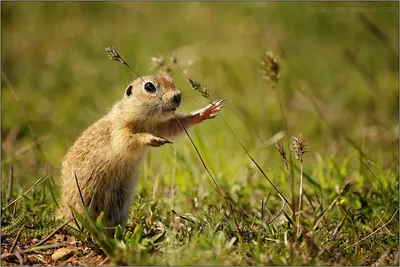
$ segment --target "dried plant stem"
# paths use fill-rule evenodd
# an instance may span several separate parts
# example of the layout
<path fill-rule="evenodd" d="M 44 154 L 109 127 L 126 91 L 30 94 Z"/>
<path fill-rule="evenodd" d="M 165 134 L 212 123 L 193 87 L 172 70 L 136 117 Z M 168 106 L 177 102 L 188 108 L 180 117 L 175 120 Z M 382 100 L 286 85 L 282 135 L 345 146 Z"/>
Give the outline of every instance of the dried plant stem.
<path fill-rule="evenodd" d="M 226 103 L 228 107 L 226 108 L 229 108 L 242 122 L 243 123 L 247 126 L 245 127 L 249 127 L 249 126 L 245 120 L 240 116 L 238 112 L 237 112 L 232 108 L 229 107 L 229 103 L 226 99 Z M 267 146 L 266 142 L 262 139 L 260 135 L 256 133 L 257 138 L 263 143 L 266 148 Z M 256 129 L 252 128 L 254 129 L 250 129 L 250 131 Z"/>
<path fill-rule="evenodd" d="M 243 144 L 236 135 L 233 131 L 229 125 L 223 117 L 219 111 L 218 113 L 220 117 L 223 121 L 226 126 L 232 134 L 243 149 L 252 162 L 253 162 L 262 174 L 267 180 L 278 194 L 284 202 L 285 201 L 289 206 L 289 204 L 288 200 L 284 197 L 277 187 L 275 186 L 262 169 L 259 165 L 250 154 Z M 212 101 L 213 100 L 209 99 L 210 103 L 212 103 Z"/>
<path fill-rule="evenodd" d="M 347 215 L 348 219 L 351 223 L 352 229 L 353 230 L 356 241 L 353 245 L 357 246 L 355 247 L 356 257 L 358 256 L 359 252 L 361 252 L 359 244 L 360 239 L 359 238 L 357 231 L 357 229 L 353 214 L 350 214 L 349 210 L 352 208 L 350 206 L 348 210 L 346 207 L 340 206 L 339 206 L 343 212 Z"/>
<path fill-rule="evenodd" d="M 46 183 L 48 184 L 49 190 L 52 198 L 54 202 L 58 208 L 60 207 L 56 198 L 53 192 L 50 182 Z M 53 178 L 52 178 L 49 180 L 47 181 L 53 181 L 54 184 Z"/>
<path fill-rule="evenodd" d="M 299 209 L 300 211 L 302 207 L 302 203 L 303 187 L 303 162 L 301 162 L 300 167 L 300 183 L 299 196 L 300 194 L 299 199 Z"/>
<path fill-rule="evenodd" d="M 17 206 L 17 203 L 14 203 L 13 208 L 12 214 L 12 218 L 14 219 L 16 214 L 18 204 Z"/>
<path fill-rule="evenodd" d="M 14 250 L 21 236 L 23 229 L 24 231 L 25 225 L 22 225 L 18 232 L 12 245 L 9 251 L 9 253 L 12 253 Z"/>
<path fill-rule="evenodd" d="M 6 197 L 6 202 L 9 202 L 11 200 L 12 194 L 13 185 L 14 177 L 14 167 L 12 163 L 10 166 L 10 170 L 8 186 Z"/>
<path fill-rule="evenodd" d="M 109 256 L 105 256 L 107 257 L 98 265 L 101 266 L 102 266 L 109 260 Z"/>
<path fill-rule="evenodd" d="M 300 212 L 302 208 L 302 204 L 303 186 L 303 162 L 301 159 L 300 164 L 300 180 L 299 197 L 299 202 L 298 209 Z M 300 213 L 297 222 L 297 235 L 299 235 L 300 231 L 300 215 L 301 217 Z"/>
<path fill-rule="evenodd" d="M 332 209 L 339 199 L 343 194 L 349 187 L 350 186 L 350 182 L 348 180 L 343 186 L 339 193 L 328 207 L 322 212 L 320 216 L 315 223 L 313 227 L 313 230 L 316 230 L 326 214 L 326 213 Z"/>
<path fill-rule="evenodd" d="M 52 232 L 44 238 L 41 241 L 34 245 L 30 248 L 27 250 L 30 250 L 35 247 L 37 247 L 43 244 L 56 234 L 57 232 L 69 223 L 74 220 L 75 220 L 75 217 L 69 219 L 59 226 Z"/>
<path fill-rule="evenodd" d="M 343 219 L 335 229 L 332 235 L 332 240 L 330 242 L 334 241 L 339 233 L 344 224 L 346 220 L 348 215 L 346 213 Z M 324 246 L 326 245 L 325 243 Z"/>
<path fill-rule="evenodd" d="M 356 242 L 351 245 L 348 246 L 344 249 L 347 249 L 354 246 L 370 237 L 388 225 L 395 217 L 398 212 L 399 212 L 400 208 L 398 208 L 392 216 L 387 222 L 377 229 L 363 238 L 362 238 Z"/>
<path fill-rule="evenodd" d="M 1 255 L 1 258 L 2 260 L 10 256 L 14 256 L 14 255 L 27 253 L 33 251 L 38 247 L 43 244 L 56 234 L 57 232 L 73 220 L 75 220 L 75 217 L 69 219 L 68 220 L 59 226 L 52 232 L 44 238 L 41 241 L 27 249 L 22 251 L 20 251 L 13 253 L 12 252 L 21 233 L 24 228 L 24 226 L 22 226 L 17 235 L 16 240 L 8 253 L 5 253 Z"/>
<path fill-rule="evenodd" d="M 174 117 L 185 132 L 193 146 L 203 166 L 209 175 L 213 182 L 217 188 L 219 191 L 220 189 L 220 188 L 213 176 L 209 170 L 200 153 L 197 147 L 189 134 L 187 130 L 181 123 L 174 113 L 173 112 Z"/>
<path fill-rule="evenodd" d="M 177 117 L 174 112 L 172 113 L 175 119 L 188 137 L 198 156 L 204 168 L 207 172 L 210 177 L 218 190 L 223 194 L 220 188 L 212 174 L 204 161 L 198 149 L 190 135 L 187 130 Z M 164 102 L 160 96 L 158 96 L 160 101 L 164 103 L 162 104 L 168 105 L 170 105 L 165 102 Z"/>
<path fill-rule="evenodd" d="M 177 156 L 177 150 L 175 146 L 174 147 L 173 151 L 174 153 L 174 162 L 172 170 L 171 184 L 170 191 L 170 198 L 171 204 L 170 202 L 171 208 L 172 211 L 174 208 L 174 196 L 175 190 L 176 174 Z"/>
<path fill-rule="evenodd" d="M 194 223 L 195 223 L 195 221 L 182 215 L 179 215 L 175 210 L 171 210 L 173 214 L 184 220 Z"/>
<path fill-rule="evenodd" d="M 387 203 L 386 207 L 381 217 L 378 222 L 378 224 L 377 222 L 373 229 L 376 229 L 383 219 L 386 214 L 387 211 L 389 207 L 389 203 Z"/>
<path fill-rule="evenodd" d="M 105 50 L 109 53 L 110 59 L 114 60 L 126 66 L 135 74 L 144 81 L 142 77 L 134 70 L 130 67 L 130 66 L 117 52 L 114 47 L 106 47 Z"/>
<path fill-rule="evenodd" d="M 266 223 L 267 225 L 270 224 L 278 218 L 281 213 L 282 213 L 285 206 L 285 202 L 282 202 L 282 206 L 278 213 Z"/>
<path fill-rule="evenodd" d="M 81 201 L 83 209 L 87 209 L 86 208 L 84 200 L 80 187 L 75 170 L 74 172 L 74 177 L 79 194 Z M 81 233 L 83 230 L 80 226 L 78 222 L 75 217 L 74 213 L 73 212 L 71 208 L 71 213 L 75 224 Z M 91 207 L 87 208 L 90 209 L 90 208 Z M 91 202 L 90 203 L 91 205 Z"/>
<path fill-rule="evenodd" d="M 12 163 L 13 161 L 18 159 L 22 157 L 24 154 L 37 147 L 39 147 L 40 144 L 48 140 L 51 136 L 49 135 L 44 135 L 46 136 L 41 136 L 34 139 L 31 144 L 24 146 L 20 148 L 8 158 L 3 161 L 3 165 L 4 164 Z"/>
<path fill-rule="evenodd" d="M 237 136 L 233 131 L 219 111 L 218 114 L 221 118 L 226 126 L 235 138 L 247 155 L 250 159 L 256 166 L 258 169 L 271 185 L 277 192 L 281 199 L 285 202 L 290 206 L 289 202 L 275 186 L 265 173 L 260 166 L 254 159 Z M 189 77 L 189 81 L 193 89 L 200 92 L 204 98 L 205 98 L 212 104 L 213 102 L 210 96 L 210 93 L 208 89 L 200 84 L 200 83 L 196 82 L 190 78 Z M 260 138 L 260 139 L 265 145 L 265 142 Z"/>
<path fill-rule="evenodd" d="M 305 141 L 302 137 L 301 135 L 298 137 L 292 137 L 292 140 L 291 151 L 296 159 L 300 161 L 300 176 L 299 197 L 299 205 L 298 207 L 299 215 L 297 219 L 297 235 L 299 235 L 300 231 L 300 216 L 302 202 L 303 186 L 303 164 L 304 160 L 303 155 L 307 152 L 306 147 Z"/>
<path fill-rule="evenodd" d="M 3 212 L 5 210 L 20 199 L 26 194 L 30 191 L 35 187 L 47 179 L 50 176 L 45 176 L 43 177 L 42 177 L 35 182 L 31 187 L 22 194 L 15 199 L 9 203 L 3 208 L 2 209 Z"/>
<path fill-rule="evenodd" d="M 295 201 L 294 180 L 294 175 L 292 157 L 291 153 L 289 153 L 289 181 L 291 193 L 291 204 L 293 217 L 292 219 L 295 223 L 296 219 L 296 206 Z M 290 150 L 290 146 L 289 133 L 288 129 L 287 122 L 283 106 L 283 100 L 282 102 L 279 86 L 276 87 L 277 96 L 280 107 L 284 128 L 285 133 L 287 142 L 287 147 L 288 151 Z"/>
<path fill-rule="evenodd" d="M 80 186 L 78 182 L 77 176 L 74 170 L 74 177 L 76 184 L 79 194 L 83 207 L 86 208 L 83 196 L 81 190 Z"/>
<path fill-rule="evenodd" d="M 222 193 L 222 192 L 219 186 L 212 175 L 202 157 L 197 147 L 186 129 L 179 120 L 174 113 L 172 113 L 174 117 L 177 121 L 180 126 L 181 126 L 185 133 L 188 137 L 196 152 L 203 166 L 219 191 Z M 110 59 L 114 60 L 123 64 L 126 66 L 141 79 L 144 81 L 142 77 L 130 67 L 130 65 L 118 54 L 114 48 L 107 47 L 106 50 L 110 55 Z M 167 105 L 162 99 L 163 98 L 159 97 L 162 102 Z"/>

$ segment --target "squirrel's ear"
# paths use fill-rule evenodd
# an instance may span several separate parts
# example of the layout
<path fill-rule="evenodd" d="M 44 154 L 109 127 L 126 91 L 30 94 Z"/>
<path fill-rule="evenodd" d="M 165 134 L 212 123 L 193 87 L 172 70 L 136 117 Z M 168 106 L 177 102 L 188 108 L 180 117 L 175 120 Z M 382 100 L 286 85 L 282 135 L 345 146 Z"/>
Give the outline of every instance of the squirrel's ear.
<path fill-rule="evenodd" d="M 126 90 L 126 96 L 130 96 L 132 93 L 132 85 L 129 85 Z"/>

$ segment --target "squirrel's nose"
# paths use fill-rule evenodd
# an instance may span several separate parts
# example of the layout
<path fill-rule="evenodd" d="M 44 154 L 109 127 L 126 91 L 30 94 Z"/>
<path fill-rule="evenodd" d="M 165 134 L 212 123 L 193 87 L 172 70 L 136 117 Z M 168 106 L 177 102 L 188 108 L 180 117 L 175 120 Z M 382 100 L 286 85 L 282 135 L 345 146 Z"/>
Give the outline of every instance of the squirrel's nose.
<path fill-rule="evenodd" d="M 173 98 L 173 100 L 178 106 L 181 102 L 182 98 L 182 93 L 178 92 L 180 93 L 175 94 Z"/>

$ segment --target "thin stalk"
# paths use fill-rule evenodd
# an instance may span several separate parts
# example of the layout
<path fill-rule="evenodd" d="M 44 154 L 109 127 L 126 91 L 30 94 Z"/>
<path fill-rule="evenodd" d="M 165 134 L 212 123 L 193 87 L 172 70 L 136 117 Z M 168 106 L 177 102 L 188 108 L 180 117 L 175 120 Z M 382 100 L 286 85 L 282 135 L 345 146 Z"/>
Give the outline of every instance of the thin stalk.
<path fill-rule="evenodd" d="M 302 208 L 302 204 L 303 186 L 303 162 L 301 159 L 300 164 L 300 180 L 299 197 L 299 202 L 298 209 L 300 212 Z M 300 231 L 300 215 L 301 217 L 300 213 L 297 222 L 297 236 L 299 235 Z"/>
<path fill-rule="evenodd" d="M 35 247 L 37 247 L 43 244 L 56 234 L 57 232 L 69 223 L 74 220 L 75 220 L 75 217 L 69 219 L 62 224 L 60 225 L 52 232 L 44 238 L 41 241 L 34 245 L 30 248 L 27 250 L 30 250 Z"/>
<path fill-rule="evenodd" d="M 217 188 L 219 190 L 221 190 L 219 186 L 215 180 L 213 176 L 209 170 L 200 153 L 197 147 L 189 134 L 187 130 L 181 123 L 174 113 L 173 114 L 174 117 L 185 132 L 189 139 L 197 154 L 203 166 L 207 172 L 210 177 Z"/>
<path fill-rule="evenodd" d="M 6 202 L 9 202 L 11 200 L 12 194 L 13 185 L 14 177 L 14 167 L 12 163 L 10 166 L 10 171 L 8 187 L 7 192 L 6 198 Z"/>
<path fill-rule="evenodd" d="M 83 207 L 86 208 L 83 196 L 81 191 L 80 186 L 78 182 L 77 176 L 74 170 L 74 177 L 76 184 L 79 194 Z"/>
<path fill-rule="evenodd" d="M 314 232 L 316 230 L 326 214 L 332 209 L 343 194 L 347 191 L 350 186 L 350 182 L 348 181 L 346 181 L 339 193 L 332 202 L 326 209 L 322 211 L 319 218 L 315 221 L 313 228 Z"/>
<path fill-rule="evenodd" d="M 290 205 L 288 201 L 282 194 L 279 190 L 272 182 L 265 173 L 259 165 L 250 154 L 243 144 L 236 135 L 228 124 L 223 117 L 219 111 L 218 113 L 219 115 L 223 121 L 226 126 L 235 138 L 247 155 L 250 159 L 257 167 L 262 174 L 267 180 L 275 190 L 281 198 L 283 200 L 289 205 Z M 210 98 L 209 100 L 211 102 L 212 102 Z"/>
<path fill-rule="evenodd" d="M 21 102 L 19 97 L 11 84 L 11 83 L 6 74 L 2 70 L 1 74 L 4 80 L 8 86 L 12 93 L 22 112 L 24 114 L 25 122 L 27 126 L 29 133 L 34 141 L 35 142 L 37 141 L 38 137 L 36 137 L 29 121 L 28 118 L 26 110 L 23 106 Z M 42 159 L 42 160 L 46 161 L 44 154 L 39 144 L 36 147 L 38 153 Z"/>
<path fill-rule="evenodd" d="M 219 111 L 218 114 L 221 118 L 226 126 L 235 138 L 247 155 L 250 159 L 256 166 L 258 169 L 271 185 L 277 192 L 278 194 L 282 199 L 284 201 L 290 206 L 289 202 L 287 200 L 275 186 L 268 177 L 259 165 L 250 154 L 243 144 L 236 135 L 223 117 Z M 209 90 L 207 89 L 199 83 L 194 81 L 190 78 L 189 77 L 189 81 L 193 89 L 200 92 L 204 98 L 205 98 L 212 104 L 213 102 L 210 96 Z M 259 139 L 265 144 L 262 140 L 261 138 Z"/>
<path fill-rule="evenodd" d="M 9 207 L 14 203 L 18 201 L 20 199 L 26 194 L 30 191 L 35 187 L 44 181 L 48 178 L 48 176 L 44 176 L 46 177 L 43 177 L 39 179 L 26 191 L 18 197 L 9 203 L 3 208 L 2 207 L 2 211 L 6 210 Z"/>
<path fill-rule="evenodd" d="M 289 179 L 292 201 L 293 220 L 295 223 L 296 219 L 296 207 L 295 202 L 294 181 L 294 175 L 292 158 L 292 154 L 290 152 L 289 155 L 289 171 L 290 169 Z M 280 90 L 278 85 L 276 89 L 278 101 L 279 103 L 282 116 L 283 124 L 284 122 L 284 127 L 287 143 L 287 148 L 289 152 L 290 150 L 290 146 L 289 133 L 288 129 L 287 122 L 283 106 L 283 102 L 281 98 Z"/>
<path fill-rule="evenodd" d="M 367 239 L 385 227 L 391 222 L 399 211 L 399 207 L 392 216 L 387 222 L 377 229 L 371 233 L 364 237 L 360 239 L 351 245 L 348 246 L 343 249 L 347 249 L 354 246 L 355 246 L 361 242 Z"/>
<path fill-rule="evenodd" d="M 12 253 L 14 250 L 21 236 L 23 229 L 24 231 L 25 225 L 22 225 L 18 232 L 16 237 L 15 238 L 14 242 L 11 247 L 9 251 L 9 253 Z"/>
<path fill-rule="evenodd" d="M 188 137 L 198 156 L 203 166 L 219 191 L 222 193 L 222 192 L 219 186 L 208 168 L 201 155 L 197 147 L 186 129 L 179 120 L 174 113 L 172 113 L 174 117 L 177 121 L 180 126 L 181 126 L 185 133 Z M 110 53 L 110 59 L 112 59 L 126 66 L 143 81 L 145 80 L 137 73 L 137 72 L 133 70 L 127 62 L 118 54 L 114 48 L 106 47 L 106 51 Z M 161 101 L 166 105 L 168 104 L 164 102 L 160 96 L 158 96 L 160 100 Z"/>

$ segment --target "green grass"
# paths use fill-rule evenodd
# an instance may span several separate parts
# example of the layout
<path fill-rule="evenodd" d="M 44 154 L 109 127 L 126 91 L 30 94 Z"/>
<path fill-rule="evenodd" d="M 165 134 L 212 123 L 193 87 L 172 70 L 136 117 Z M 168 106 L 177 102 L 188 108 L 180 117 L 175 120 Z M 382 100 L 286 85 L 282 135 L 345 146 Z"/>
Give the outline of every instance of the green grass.
<path fill-rule="evenodd" d="M 246 148 L 289 202 L 292 198 L 286 169 L 272 142 L 264 143 L 278 133 L 285 132 L 284 123 L 286 119 L 288 131 L 282 141 L 286 147 L 288 137 L 302 135 L 310 151 L 304 155 L 304 195 L 300 222 L 301 230 L 297 236 L 288 205 L 281 212 L 282 200 L 248 157 L 220 118 L 195 126 L 190 133 L 204 160 L 220 186 L 233 198 L 235 204 L 229 204 L 214 187 L 186 135 L 174 141 L 174 145 L 150 149 L 142 165 L 141 175 L 129 223 L 121 236 L 97 242 L 111 256 L 108 263 L 154 265 L 345 265 L 398 264 L 399 239 L 398 126 L 399 95 L 398 62 L 398 3 L 304 3 L 273 2 L 241 3 L 127 3 L 97 3 L 89 2 L 45 3 L 1 2 L 2 50 L 2 106 L 2 207 L 6 205 L 8 180 L 11 164 L 14 170 L 11 200 L 19 196 L 41 177 L 48 176 L 58 183 L 61 160 L 66 150 L 83 130 L 107 112 L 122 95 L 127 84 L 136 78 L 127 68 L 109 60 L 104 50 L 105 46 L 115 46 L 122 56 L 141 75 L 153 74 L 150 57 L 169 56 L 175 51 L 179 63 L 184 69 L 189 59 L 195 61 L 188 75 L 209 88 L 213 99 L 226 98 L 228 106 L 221 114 Z M 27 224 L 39 228 L 51 220 L 56 207 L 51 194 L 59 194 L 50 179 L 27 193 Z M 260 58 L 268 49 L 283 58 L 282 75 L 277 90 L 272 88 L 260 76 Z M 198 92 L 192 90 L 186 76 L 179 69 L 172 74 L 184 96 L 182 110 L 192 112 L 208 103 Z M 293 156 L 295 200 L 298 204 L 300 164 Z M 2 224 L 12 223 L 12 207 L 2 213 Z M 96 221 L 86 224 L 92 234 L 104 232 Z M 29 148 L 36 138 L 48 138 L 36 146 Z M 364 23 L 361 15 L 365 16 L 378 30 Z M 285 117 L 281 111 L 277 91 L 280 92 Z M 347 180 L 351 184 L 340 194 Z M 92 243 L 82 238 L 85 246 Z"/>

